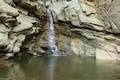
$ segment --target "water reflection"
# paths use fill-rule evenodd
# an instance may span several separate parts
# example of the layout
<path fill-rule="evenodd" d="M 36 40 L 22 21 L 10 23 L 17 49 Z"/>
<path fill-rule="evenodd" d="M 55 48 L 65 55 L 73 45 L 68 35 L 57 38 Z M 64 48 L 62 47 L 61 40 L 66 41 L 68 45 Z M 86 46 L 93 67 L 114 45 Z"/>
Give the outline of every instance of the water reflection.
<path fill-rule="evenodd" d="M 54 80 L 54 76 L 56 73 L 55 74 L 57 62 L 58 57 L 52 56 L 54 57 L 51 56 L 48 61 L 48 78 L 47 76 L 48 80 Z"/>
<path fill-rule="evenodd" d="M 96 60 L 92 58 L 88 58 L 70 57 L 54 57 L 50 56 L 52 57 L 40 57 L 36 58 L 30 57 L 25 57 L 18 59 L 18 58 L 13 61 L 5 62 L 0 63 L 0 80 L 120 80 L 120 64 L 119 62 L 105 61 L 96 61 Z"/>
<path fill-rule="evenodd" d="M 3 64 L 4 63 L 0 64 L 1 68 L 0 66 L 0 80 L 24 80 L 25 75 L 24 77 L 24 71 L 23 73 L 19 65 L 19 64 L 12 63 L 7 61 L 2 61 L 5 63 Z M 1 62 L 0 61 L 0 63 L 1 63 Z"/>

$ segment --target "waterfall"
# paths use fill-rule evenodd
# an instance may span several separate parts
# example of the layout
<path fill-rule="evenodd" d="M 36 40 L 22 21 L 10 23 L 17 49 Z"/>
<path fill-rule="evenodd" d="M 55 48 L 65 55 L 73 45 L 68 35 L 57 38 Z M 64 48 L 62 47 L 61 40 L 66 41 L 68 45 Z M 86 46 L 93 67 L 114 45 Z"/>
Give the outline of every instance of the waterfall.
<path fill-rule="evenodd" d="M 58 51 L 59 53 L 57 46 L 56 46 L 55 33 L 53 21 L 52 13 L 49 8 L 48 6 L 47 10 L 48 16 L 48 44 L 50 48 L 50 49 L 53 53 L 53 56 L 58 56 Z"/>

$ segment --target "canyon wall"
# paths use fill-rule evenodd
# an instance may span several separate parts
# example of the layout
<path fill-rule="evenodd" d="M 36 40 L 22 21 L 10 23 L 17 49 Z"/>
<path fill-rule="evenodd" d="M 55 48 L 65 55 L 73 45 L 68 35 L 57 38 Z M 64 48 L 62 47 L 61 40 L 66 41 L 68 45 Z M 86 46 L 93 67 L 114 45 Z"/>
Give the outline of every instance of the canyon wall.
<path fill-rule="evenodd" d="M 55 31 L 56 31 L 56 45 L 58 46 L 61 55 L 71 55 L 86 56 L 90 56 L 95 57 L 98 59 L 105 59 L 116 60 L 120 59 L 119 57 L 120 49 L 120 35 L 119 37 L 120 31 L 120 17 L 119 13 L 120 1 L 118 0 L 0 0 L 0 47 L 1 55 L 5 55 L 3 54 L 9 55 L 13 55 L 16 53 L 29 53 L 35 55 L 48 55 L 50 50 L 48 46 L 48 38 L 47 34 L 48 30 L 48 22 L 47 20 L 48 18 L 45 5 L 49 6 L 49 7 L 53 14 Z"/>

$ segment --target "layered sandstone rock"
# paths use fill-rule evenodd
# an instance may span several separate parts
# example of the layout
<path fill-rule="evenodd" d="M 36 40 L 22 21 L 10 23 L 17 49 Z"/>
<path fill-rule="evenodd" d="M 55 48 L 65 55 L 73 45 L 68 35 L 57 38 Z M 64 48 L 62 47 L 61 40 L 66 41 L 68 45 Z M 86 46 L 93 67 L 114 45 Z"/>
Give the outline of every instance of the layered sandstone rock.
<path fill-rule="evenodd" d="M 0 47 L 1 51 L 0 49 L 1 54 L 9 53 L 10 54 L 6 56 L 10 56 L 11 53 L 11 57 L 14 53 L 16 53 L 20 52 L 20 49 L 22 45 L 22 42 L 25 40 L 26 36 L 26 35 L 30 35 L 36 32 L 37 32 L 38 28 L 37 28 L 36 24 L 39 23 L 39 20 L 36 18 L 35 17 L 24 14 L 23 10 L 22 13 L 19 8 L 17 8 L 15 4 L 14 4 L 12 0 L 10 1 L 5 0 L 4 2 L 4 0 L 0 0 Z"/>
<path fill-rule="evenodd" d="M 48 29 L 47 16 L 45 5 L 49 6 L 49 7 L 53 14 L 54 21 L 56 33 L 56 44 L 60 50 L 61 54 L 65 54 L 69 55 L 74 54 L 81 56 L 92 56 L 97 58 L 98 59 L 110 59 L 114 60 L 119 59 L 120 47 L 120 38 L 119 33 L 120 35 L 119 24 L 119 5 L 120 1 L 118 0 L 0 0 L 0 42 L 1 52 L 14 53 L 20 52 L 20 50 L 29 53 L 36 55 L 47 54 L 48 51 L 49 53 L 47 30 Z"/>

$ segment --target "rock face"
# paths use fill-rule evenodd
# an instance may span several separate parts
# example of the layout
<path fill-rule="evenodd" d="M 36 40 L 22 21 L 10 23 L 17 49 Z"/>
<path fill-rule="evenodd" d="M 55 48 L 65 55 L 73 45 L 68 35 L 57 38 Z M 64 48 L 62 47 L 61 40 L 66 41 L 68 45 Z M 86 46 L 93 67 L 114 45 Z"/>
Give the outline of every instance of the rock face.
<path fill-rule="evenodd" d="M 71 48 L 74 53 L 81 56 L 93 56 L 97 58 L 98 59 L 110 59 L 114 60 L 119 59 L 119 47 L 120 49 L 119 40 L 119 13 L 119 5 L 120 1 L 116 0 L 112 1 L 114 0 L 63 0 L 65 1 L 59 0 L 50 0 L 52 1 L 47 3 L 50 7 L 54 14 L 54 15 L 57 19 L 58 20 L 66 22 L 68 22 L 72 25 L 71 30 L 72 35 L 71 42 Z"/>
<path fill-rule="evenodd" d="M 25 40 L 26 36 L 26 35 L 30 35 L 34 33 L 36 33 L 39 28 L 40 27 L 36 28 L 40 25 L 36 25 L 38 26 L 35 25 L 39 23 L 39 20 L 37 18 L 30 16 L 26 13 L 24 13 L 24 9 L 21 13 L 21 9 L 17 8 L 17 7 L 13 2 L 12 0 L 8 1 L 7 0 L 3 1 L 5 0 L 0 0 L 0 48 L 1 54 L 6 53 L 10 53 L 12 54 L 20 52 L 20 47 L 22 46 L 22 42 Z"/>
<path fill-rule="evenodd" d="M 48 27 L 47 24 L 47 14 L 46 10 L 45 5 L 49 6 L 50 9 L 53 13 L 54 22 L 55 26 L 56 34 L 56 44 L 60 50 L 61 54 L 69 55 L 73 55 L 73 54 L 81 56 L 90 56 L 95 57 L 98 59 L 105 59 L 116 60 L 120 59 L 119 57 L 120 49 L 120 27 L 119 29 L 120 23 L 119 24 L 120 19 L 119 10 L 120 4 L 119 6 L 120 1 L 118 0 L 0 0 L 0 51 L 3 53 L 10 53 L 12 54 L 20 52 L 30 53 L 35 55 L 39 55 L 43 54 L 44 55 L 49 54 L 48 40 L 47 31 Z"/>
<path fill-rule="evenodd" d="M 97 5 L 98 9 L 97 9 L 99 13 L 103 18 L 103 20 L 105 24 L 105 26 L 108 26 L 104 28 L 106 29 L 105 30 L 111 33 L 119 34 L 120 32 L 119 26 L 120 26 L 119 20 L 120 20 L 119 10 L 119 6 L 120 2 L 119 0 L 104 0 L 106 1 L 102 0 L 99 0 L 98 2 L 97 0 L 98 6 Z"/>

